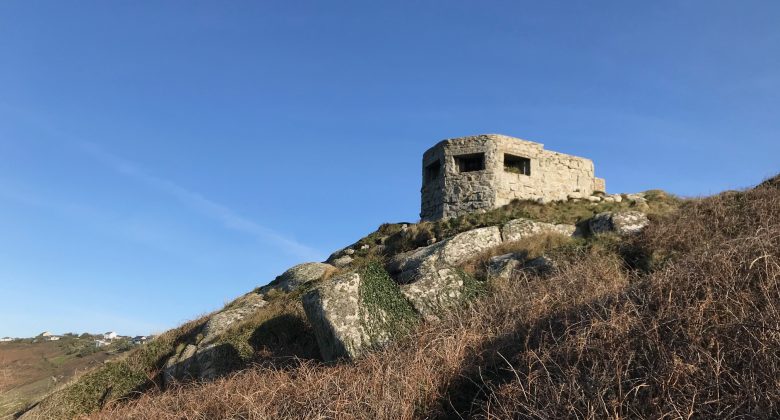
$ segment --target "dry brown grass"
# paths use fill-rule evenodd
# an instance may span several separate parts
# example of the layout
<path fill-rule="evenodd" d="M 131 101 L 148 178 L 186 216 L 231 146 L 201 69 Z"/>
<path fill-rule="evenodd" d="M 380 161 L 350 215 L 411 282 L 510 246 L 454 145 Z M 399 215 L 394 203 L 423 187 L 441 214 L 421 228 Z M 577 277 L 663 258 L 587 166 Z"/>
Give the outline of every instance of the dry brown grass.
<path fill-rule="evenodd" d="M 464 270 L 476 278 L 483 280 L 487 279 L 487 275 L 490 259 L 493 257 L 513 253 L 521 255 L 524 259 L 529 260 L 549 253 L 557 249 L 568 246 L 572 246 L 578 242 L 578 240 L 555 232 L 550 232 L 537 235 L 517 241 L 511 242 L 506 242 L 483 252 L 463 265 Z"/>
<path fill-rule="evenodd" d="M 730 417 L 769 418 L 780 415 L 780 193 L 772 182 L 754 190 L 717 196 L 686 204 L 676 215 L 655 220 L 640 236 L 624 242 L 601 241 L 559 251 L 556 271 L 543 278 L 521 272 L 516 279 L 492 282 L 490 293 L 438 323 L 423 325 L 408 338 L 350 364 L 323 365 L 308 361 L 286 367 L 260 366 L 211 383 L 187 385 L 163 392 L 148 393 L 128 404 L 113 406 L 91 417 L 185 419 L 235 418 L 250 419 L 283 418 L 403 419 L 440 417 L 505 418 L 717 418 Z"/>
<path fill-rule="evenodd" d="M 166 332 L 148 343 L 98 367 L 78 373 L 73 378 L 33 406 L 25 414 L 25 418 L 39 419 L 51 419 L 70 418 L 100 409 L 103 405 L 112 401 L 123 400 L 129 395 L 133 395 L 160 386 L 159 374 L 163 364 L 179 344 L 194 335 L 207 320 L 207 314 Z"/>
<path fill-rule="evenodd" d="M 489 418 L 526 417 L 557 417 L 722 418 L 727 417 L 776 418 L 780 413 L 780 204 L 779 191 L 763 187 L 746 193 L 731 193 L 688 204 L 677 216 L 656 224 L 632 242 L 647 255 L 662 253 L 665 257 L 650 275 L 638 277 L 627 289 L 613 299 L 573 308 L 559 313 L 543 327 L 528 332 L 528 344 L 512 352 L 504 372 L 510 380 L 487 382 L 485 396 L 470 413 Z"/>
<path fill-rule="evenodd" d="M 10 388 L 10 386 L 13 382 L 11 375 L 11 368 L 0 367 L 0 393 L 7 388 Z"/>
<path fill-rule="evenodd" d="M 279 364 L 286 364 L 289 358 L 297 357 L 307 359 L 319 359 L 319 352 L 313 332 L 306 318 L 300 298 L 303 291 L 299 290 L 290 294 L 284 293 L 272 300 L 262 309 L 257 311 L 231 326 L 222 334 L 218 342 L 229 344 L 236 352 L 237 360 L 223 360 L 239 368 L 250 362 L 258 363 L 273 362 Z M 225 367 L 226 371 L 233 370 Z M 325 275 L 332 274 L 332 270 Z"/>
<path fill-rule="evenodd" d="M 181 387 L 168 391 L 144 396 L 136 402 L 97 414 L 94 418 L 179 418 L 196 419 L 219 418 L 375 418 L 392 419 L 414 418 L 437 413 L 443 415 L 448 412 L 450 389 L 482 353 L 485 342 L 497 340 L 517 323 L 519 315 L 535 319 L 559 306 L 575 305 L 593 297 L 615 292 L 625 286 L 626 278 L 621 274 L 619 261 L 610 255 L 600 264 L 588 264 L 587 270 L 580 266 L 587 258 L 583 255 L 561 269 L 560 282 L 526 278 L 527 286 L 534 290 L 534 295 L 528 295 L 526 287 L 515 287 L 508 283 L 494 285 L 503 293 L 495 293 L 438 324 L 424 326 L 411 337 L 382 351 L 370 354 L 354 363 L 326 366 L 306 361 L 293 368 L 259 367 L 213 383 Z M 586 297 L 577 290 L 591 290 Z"/>

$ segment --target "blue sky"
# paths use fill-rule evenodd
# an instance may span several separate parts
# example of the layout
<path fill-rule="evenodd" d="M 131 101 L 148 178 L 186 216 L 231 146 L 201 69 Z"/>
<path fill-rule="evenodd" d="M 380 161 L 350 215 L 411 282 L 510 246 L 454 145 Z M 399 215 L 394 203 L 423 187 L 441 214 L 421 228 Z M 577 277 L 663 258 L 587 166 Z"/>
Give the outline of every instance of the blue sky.
<path fill-rule="evenodd" d="M 116 330 L 127 335 L 161 331 L 211 310 L 269 280 L 296 263 L 322 259 L 386 222 L 417 221 L 422 152 L 440 139 L 480 133 L 502 133 L 541 142 L 552 150 L 590 157 L 612 193 L 660 188 L 689 197 L 749 186 L 780 170 L 780 3 L 773 1 L 707 1 L 474 1 L 356 2 L 3 1 L 0 9 L 0 336 L 31 336 L 47 329 L 56 333 Z"/>

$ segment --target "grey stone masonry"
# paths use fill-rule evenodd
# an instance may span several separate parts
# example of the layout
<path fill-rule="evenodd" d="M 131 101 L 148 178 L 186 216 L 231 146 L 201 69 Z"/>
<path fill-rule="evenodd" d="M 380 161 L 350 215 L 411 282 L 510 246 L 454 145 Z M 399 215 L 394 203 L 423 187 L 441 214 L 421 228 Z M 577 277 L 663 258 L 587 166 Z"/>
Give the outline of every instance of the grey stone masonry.
<path fill-rule="evenodd" d="M 570 194 L 590 195 L 595 191 L 605 192 L 605 180 L 595 177 L 593 162 L 588 159 L 545 150 L 542 144 L 496 134 L 488 134 L 444 140 L 427 150 L 423 157 L 423 176 L 421 218 L 425 221 L 454 217 L 469 213 L 490 210 L 507 204 L 515 199 L 528 199 L 544 201 L 566 200 Z"/>

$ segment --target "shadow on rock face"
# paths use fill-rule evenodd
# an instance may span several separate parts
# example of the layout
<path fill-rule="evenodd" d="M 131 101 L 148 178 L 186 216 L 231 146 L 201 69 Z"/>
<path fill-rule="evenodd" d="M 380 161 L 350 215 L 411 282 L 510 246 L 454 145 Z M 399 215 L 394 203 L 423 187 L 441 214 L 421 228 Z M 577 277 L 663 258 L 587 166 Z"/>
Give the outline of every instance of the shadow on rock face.
<path fill-rule="evenodd" d="M 320 353 L 313 330 L 309 324 L 300 317 L 290 314 L 283 314 L 268 320 L 256 328 L 249 338 L 249 343 L 255 351 L 258 362 L 270 361 L 279 362 L 285 359 L 292 360 L 296 358 L 301 359 L 320 360 Z"/>
<path fill-rule="evenodd" d="M 212 380 L 237 370 L 244 368 L 246 364 L 234 346 L 228 343 L 212 344 L 199 349 L 193 345 L 188 345 L 176 363 L 172 363 L 165 367 L 164 372 L 166 385 L 174 381 L 203 380 Z"/>

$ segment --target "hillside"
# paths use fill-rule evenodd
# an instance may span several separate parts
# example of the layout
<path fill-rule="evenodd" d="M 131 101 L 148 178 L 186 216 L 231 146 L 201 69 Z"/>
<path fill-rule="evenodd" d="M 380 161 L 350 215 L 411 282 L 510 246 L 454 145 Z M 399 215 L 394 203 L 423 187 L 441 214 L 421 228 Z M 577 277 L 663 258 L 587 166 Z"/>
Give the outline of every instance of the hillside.
<path fill-rule="evenodd" d="M 780 284 L 780 180 L 776 177 L 751 190 L 727 192 L 703 199 L 680 200 L 660 191 L 541 204 L 519 201 L 497 210 L 434 223 L 389 224 L 334 255 L 326 262 L 295 267 L 268 285 L 241 297 L 221 310 L 170 331 L 121 360 L 109 363 L 53 393 L 24 417 L 65 418 L 88 412 L 94 418 L 412 418 L 445 417 L 505 418 L 618 417 L 771 417 L 778 414 L 780 397 Z"/>
<path fill-rule="evenodd" d="M 0 418 L 4 418 L 38 400 L 61 384 L 70 380 L 81 372 L 85 372 L 101 365 L 106 361 L 118 356 L 120 344 L 99 349 L 95 348 L 92 336 L 77 336 L 67 335 L 56 341 L 25 339 L 0 343 Z"/>

